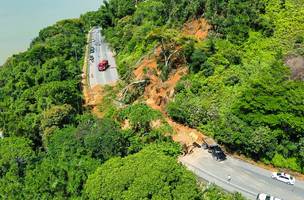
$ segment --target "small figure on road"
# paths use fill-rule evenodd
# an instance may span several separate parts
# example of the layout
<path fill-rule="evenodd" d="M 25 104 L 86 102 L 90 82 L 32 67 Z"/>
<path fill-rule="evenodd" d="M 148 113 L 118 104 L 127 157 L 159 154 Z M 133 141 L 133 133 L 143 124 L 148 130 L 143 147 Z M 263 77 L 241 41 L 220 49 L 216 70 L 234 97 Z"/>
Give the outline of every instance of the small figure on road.
<path fill-rule="evenodd" d="M 229 174 L 227 177 L 228 182 L 232 181 L 231 180 L 231 176 Z"/>

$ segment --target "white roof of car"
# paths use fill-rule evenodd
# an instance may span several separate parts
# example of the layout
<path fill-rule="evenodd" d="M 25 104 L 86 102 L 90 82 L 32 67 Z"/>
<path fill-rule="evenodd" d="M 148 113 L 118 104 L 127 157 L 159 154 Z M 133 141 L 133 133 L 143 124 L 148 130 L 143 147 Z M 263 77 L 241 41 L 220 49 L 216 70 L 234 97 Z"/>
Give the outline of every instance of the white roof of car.
<path fill-rule="evenodd" d="M 279 175 L 279 174 L 283 176 L 288 178 L 293 179 L 293 177 L 289 174 L 282 172 L 277 172 L 277 175 Z"/>
<path fill-rule="evenodd" d="M 270 196 L 270 200 L 282 200 L 276 197 L 274 197 L 270 195 L 264 193 L 260 193 L 259 196 L 260 198 L 258 199 L 264 199 L 262 200 L 266 199 L 267 196 Z"/>

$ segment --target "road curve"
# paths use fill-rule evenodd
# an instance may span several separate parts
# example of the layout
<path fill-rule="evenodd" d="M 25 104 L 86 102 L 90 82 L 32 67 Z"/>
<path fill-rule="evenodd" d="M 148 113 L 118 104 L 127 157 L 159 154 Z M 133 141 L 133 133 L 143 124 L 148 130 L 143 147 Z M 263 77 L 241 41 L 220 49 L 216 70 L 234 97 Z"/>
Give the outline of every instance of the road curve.
<path fill-rule="evenodd" d="M 294 186 L 288 185 L 271 179 L 271 171 L 266 170 L 229 156 L 227 160 L 221 162 L 215 161 L 207 151 L 202 149 L 196 149 L 192 154 L 179 158 L 179 161 L 184 164 L 187 168 L 195 173 L 199 177 L 209 182 L 212 182 L 230 192 L 239 192 L 249 199 L 256 199 L 257 193 L 266 193 L 275 196 L 284 200 L 304 200 L 304 182 L 297 180 Z M 88 58 L 89 60 L 90 55 L 94 56 L 94 61 L 92 62 L 88 60 L 89 66 L 88 72 L 90 87 L 94 87 L 96 85 L 102 85 L 114 83 L 119 79 L 113 54 L 101 33 L 99 28 L 95 28 L 90 31 L 89 55 Z M 110 66 L 106 71 L 100 72 L 98 69 L 98 63 L 103 59 L 108 59 Z M 90 48 L 94 46 L 94 53 L 90 53 Z M 228 174 L 232 177 L 231 181 L 227 181 Z"/>
<path fill-rule="evenodd" d="M 114 56 L 109 46 L 106 42 L 104 37 L 101 34 L 101 29 L 97 27 L 98 28 L 93 28 L 89 33 L 90 42 L 89 45 L 89 56 L 87 56 L 89 65 L 88 75 L 89 77 L 89 81 L 90 87 L 93 87 L 97 85 L 103 85 L 115 83 L 119 78 L 116 66 L 116 64 Z M 108 60 L 110 66 L 107 70 L 103 71 L 98 71 L 98 66 L 99 62 L 104 59 L 104 60 Z M 92 46 L 94 48 L 94 52 L 90 54 L 90 50 Z M 94 61 L 90 61 L 90 55 L 94 56 Z"/>
<path fill-rule="evenodd" d="M 285 200 L 304 200 L 304 182 L 297 180 L 294 186 L 283 183 L 272 179 L 271 176 L 272 172 L 250 164 L 235 158 L 228 156 L 227 160 L 220 162 L 214 160 L 207 150 L 200 149 L 196 149 L 192 154 L 179 158 L 179 161 L 185 165 L 190 170 L 199 177 L 209 182 L 214 183 L 219 186 L 230 192 L 239 192 L 249 199 L 256 199 L 257 193 L 266 193 Z M 229 174 L 231 177 L 231 181 L 226 180 Z"/>

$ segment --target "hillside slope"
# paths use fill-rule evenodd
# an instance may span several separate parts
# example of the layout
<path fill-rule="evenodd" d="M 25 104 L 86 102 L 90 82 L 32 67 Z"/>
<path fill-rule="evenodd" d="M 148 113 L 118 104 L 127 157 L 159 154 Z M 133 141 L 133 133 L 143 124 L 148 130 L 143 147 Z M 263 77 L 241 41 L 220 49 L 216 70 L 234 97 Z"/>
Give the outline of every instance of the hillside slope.
<path fill-rule="evenodd" d="M 211 1 L 196 1 L 183 8 L 177 6 L 175 12 L 168 14 L 166 9 L 173 3 L 154 0 L 146 2 L 139 1 L 136 9 L 126 12 L 111 18 L 113 12 L 104 7 L 105 14 L 101 23 L 105 28 L 104 33 L 116 51 L 120 73 L 126 83 L 130 83 L 135 79 L 143 78 L 143 74 L 149 74 L 153 84 L 148 85 L 144 94 L 138 91 L 129 93 L 127 103 L 133 103 L 142 94 L 148 99 L 147 103 L 158 109 L 166 104 L 169 96 L 174 98 L 165 108 L 172 119 L 193 128 L 197 128 L 226 146 L 229 151 L 243 154 L 255 160 L 259 160 L 278 167 L 289 168 L 295 171 L 302 172 L 304 158 L 302 153 L 303 145 L 303 89 L 304 85 L 301 79 L 301 66 L 297 66 L 303 57 L 303 5 L 295 0 L 289 0 L 281 2 L 275 0 L 261 1 L 246 1 L 238 2 L 227 0 L 221 4 Z M 202 40 L 206 34 L 194 33 L 197 28 L 189 29 L 193 36 L 183 34 L 183 24 L 190 18 L 198 18 L 195 23 L 201 20 L 200 15 L 204 15 L 211 27 L 207 40 Z M 170 85 L 170 76 L 183 68 L 190 73 L 183 77 L 172 91 L 174 86 Z M 158 57 L 151 59 L 146 57 L 133 75 L 134 69 L 143 56 L 152 52 Z M 178 1 L 177 5 L 182 5 L 184 1 Z M 157 15 L 151 14 L 150 10 L 154 10 Z M 162 94 L 160 98 L 158 93 Z"/>
<path fill-rule="evenodd" d="M 84 85 L 81 84 L 81 69 L 84 64 L 84 47 L 86 43 L 86 35 L 93 26 L 103 25 L 108 37 L 116 26 L 116 19 L 130 20 L 130 16 L 138 9 L 136 24 L 141 24 L 146 19 L 147 10 L 154 9 L 147 17 L 157 23 L 159 29 L 170 17 L 173 26 L 175 19 L 181 19 L 181 23 L 196 14 L 200 14 L 199 10 L 201 3 L 191 4 L 187 1 L 171 2 L 137 1 L 138 5 L 132 0 L 111 0 L 95 12 L 90 12 L 83 15 L 78 19 L 61 21 L 40 31 L 38 37 L 34 39 L 27 51 L 11 57 L 0 70 L 0 129 L 4 136 L 0 141 L 0 199 L 138 199 L 191 199 L 195 200 L 220 198 L 225 199 L 244 199 L 238 194 L 227 194 L 214 186 L 198 185 L 195 176 L 177 162 L 177 156 L 181 154 L 181 147 L 168 136 L 174 132 L 161 113 L 138 101 L 136 103 L 117 107 L 116 101 L 112 101 L 116 93 L 132 80 L 131 70 L 127 66 L 137 60 L 127 55 L 124 57 L 118 56 L 121 65 L 120 71 L 124 77 L 124 81 L 115 87 L 98 88 L 91 93 L 92 100 L 86 102 L 81 93 Z M 147 39 L 146 43 L 139 46 L 135 58 L 139 58 L 158 44 L 158 34 L 151 34 Z M 122 47 L 127 52 L 131 52 L 136 41 L 132 40 L 128 47 L 116 39 L 124 38 L 119 36 L 110 42 L 122 45 L 115 51 L 120 52 Z M 97 109 L 96 104 L 101 101 L 100 109 L 102 112 L 99 119 L 91 115 L 90 107 Z M 149 24 L 139 28 L 137 36 L 142 36 L 141 31 L 151 30 L 157 27 Z M 157 21 L 160 16 L 158 12 L 165 9 L 164 18 Z M 185 6 L 188 11 L 180 15 L 176 14 L 176 10 L 184 10 Z M 171 72 L 164 68 L 165 73 Z M 164 73 L 163 80 L 168 76 Z"/>

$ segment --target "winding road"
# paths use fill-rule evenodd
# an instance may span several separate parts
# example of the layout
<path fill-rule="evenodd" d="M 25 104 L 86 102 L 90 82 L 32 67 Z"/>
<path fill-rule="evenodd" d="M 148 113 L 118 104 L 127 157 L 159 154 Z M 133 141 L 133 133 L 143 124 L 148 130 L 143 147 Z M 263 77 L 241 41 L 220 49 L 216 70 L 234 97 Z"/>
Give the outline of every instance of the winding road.
<path fill-rule="evenodd" d="M 185 165 L 190 170 L 199 177 L 208 182 L 213 183 L 221 187 L 230 192 L 239 192 L 249 199 L 256 199 L 257 193 L 266 193 L 285 200 L 304 200 L 304 182 L 297 180 L 294 186 L 288 185 L 284 183 L 271 179 L 271 174 L 272 172 L 253 165 L 229 156 L 227 160 L 221 162 L 215 161 L 207 151 L 202 149 L 196 149 L 192 154 L 179 158 L 179 161 Z M 88 47 L 89 51 L 87 56 L 89 65 L 88 70 L 90 88 L 98 85 L 104 85 L 114 83 L 119 79 L 116 67 L 115 59 L 113 54 L 101 33 L 101 29 L 97 27 L 88 32 L 90 41 Z M 110 67 L 104 71 L 99 71 L 98 66 L 99 62 L 104 59 L 109 61 Z M 228 175 L 231 175 L 231 181 L 227 180 Z M 94 56 L 94 60 L 89 60 L 90 56 Z M 90 52 L 91 47 L 95 52 Z"/>
<path fill-rule="evenodd" d="M 192 154 L 179 158 L 179 161 L 185 165 L 190 170 L 199 177 L 207 181 L 215 184 L 230 192 L 239 192 L 249 199 L 256 199 L 257 193 L 266 193 L 284 200 L 304 200 L 304 182 L 296 179 L 295 185 L 293 186 L 272 179 L 271 176 L 272 172 L 237 159 L 232 157 L 227 156 L 227 160 L 219 162 L 213 159 L 209 152 L 198 147 Z M 228 175 L 231 175 L 231 181 L 227 180 Z"/>
<path fill-rule="evenodd" d="M 116 65 L 115 59 L 113 53 L 110 48 L 108 44 L 105 42 L 105 38 L 101 35 L 101 29 L 97 27 L 92 29 L 89 34 L 90 41 L 89 46 L 89 55 L 87 56 L 89 65 L 88 73 L 89 77 L 89 81 L 90 87 L 93 87 L 97 85 L 103 85 L 115 83 L 119 78 L 117 70 Z M 108 60 L 110 66 L 107 70 L 103 71 L 99 71 L 98 69 L 98 65 L 101 60 Z M 89 60 L 90 56 L 94 56 L 94 60 Z M 91 48 L 94 49 L 94 52 L 90 52 Z"/>

